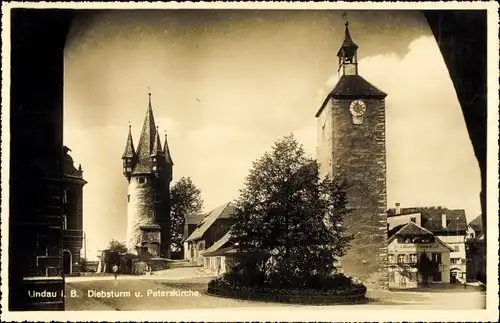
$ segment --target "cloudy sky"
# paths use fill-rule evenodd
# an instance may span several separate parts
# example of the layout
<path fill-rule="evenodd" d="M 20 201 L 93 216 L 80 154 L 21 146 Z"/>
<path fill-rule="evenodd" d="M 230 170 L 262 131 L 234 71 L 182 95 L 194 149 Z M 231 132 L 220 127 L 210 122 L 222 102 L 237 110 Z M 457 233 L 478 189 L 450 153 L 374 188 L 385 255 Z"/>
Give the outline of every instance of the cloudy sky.
<path fill-rule="evenodd" d="M 263 154 L 279 138 L 293 132 L 312 157 L 316 149 L 316 121 L 314 116 L 326 95 L 335 85 L 337 64 L 336 53 L 343 39 L 344 25 L 339 11 L 306 11 L 158 10 L 154 11 L 105 11 L 79 13 L 68 38 L 65 56 L 65 144 L 70 147 L 76 163 L 81 163 L 88 183 L 84 190 L 84 229 L 87 233 L 88 257 L 94 258 L 98 249 L 105 248 L 109 239 L 125 240 L 126 228 L 127 181 L 122 174 L 121 158 L 130 121 L 136 145 L 147 106 L 149 86 L 151 89 L 154 113 L 161 132 L 167 131 L 174 164 L 174 180 L 188 175 L 201 190 L 207 211 L 236 197 L 252 162 Z M 441 205 L 450 208 L 465 208 L 469 221 L 480 213 L 479 193 L 480 183 L 479 171 L 451 81 L 430 30 L 420 13 L 408 11 L 348 12 L 352 37 L 359 46 L 359 70 L 361 75 L 387 93 L 387 162 L 389 207 L 397 201 L 404 206 L 426 206 Z"/>

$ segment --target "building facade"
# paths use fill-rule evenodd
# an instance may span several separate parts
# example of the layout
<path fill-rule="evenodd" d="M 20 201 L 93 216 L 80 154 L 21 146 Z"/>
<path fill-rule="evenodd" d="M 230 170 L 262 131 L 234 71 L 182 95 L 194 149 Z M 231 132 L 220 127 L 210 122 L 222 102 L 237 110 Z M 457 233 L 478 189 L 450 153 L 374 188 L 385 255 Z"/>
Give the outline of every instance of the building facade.
<path fill-rule="evenodd" d="M 337 84 L 327 97 L 316 115 L 318 128 L 318 143 L 317 158 L 320 165 L 320 175 L 340 178 L 346 180 L 348 207 L 351 211 L 344 221 L 349 233 L 354 235 L 350 250 L 341 260 L 343 271 L 352 276 L 356 276 L 375 288 L 388 288 L 386 218 L 387 220 L 386 181 L 385 99 L 386 94 L 364 79 L 359 73 L 358 66 L 357 45 L 352 41 L 347 21 L 345 31 L 345 38 L 341 47 L 337 54 L 338 58 L 340 78 Z"/>
<path fill-rule="evenodd" d="M 75 168 L 73 160 L 69 153 L 70 149 L 67 147 L 63 147 L 64 158 L 63 169 L 64 173 L 63 182 L 63 197 L 62 195 L 63 208 L 63 270 L 66 275 L 81 273 L 81 250 L 84 242 L 83 219 L 83 191 L 84 185 L 88 183 L 83 178 L 83 171 L 81 165 Z"/>
<path fill-rule="evenodd" d="M 388 250 L 389 276 L 389 287 L 398 289 L 405 288 L 417 288 L 424 280 L 420 271 L 419 271 L 417 263 L 422 261 L 422 256 L 426 256 L 430 260 L 436 262 L 436 268 L 430 272 L 428 282 L 431 283 L 450 283 L 450 253 L 453 249 L 429 231 L 425 229 L 413 222 L 408 222 L 407 224 L 399 225 L 389 231 Z"/>
<path fill-rule="evenodd" d="M 137 147 L 135 150 L 130 126 L 125 150 L 122 156 L 123 166 L 123 174 L 128 179 L 127 210 L 127 247 L 129 251 L 136 254 L 142 237 L 141 226 L 157 224 L 160 228 L 161 236 L 160 253 L 162 257 L 170 258 L 170 184 L 172 180 L 173 162 L 171 157 L 166 134 L 163 148 L 160 139 L 160 135 L 156 126 L 151 101 L 151 94 L 149 94 L 149 102 Z"/>
<path fill-rule="evenodd" d="M 226 203 L 209 212 L 189 237 L 185 241 L 187 259 L 198 265 L 208 266 L 209 260 L 203 256 L 204 252 L 227 234 L 232 226 L 235 222 L 234 215 L 235 207 L 233 203 Z"/>
<path fill-rule="evenodd" d="M 390 230 L 398 225 L 412 221 L 429 231 L 452 249 L 450 253 L 450 275 L 452 283 L 460 283 L 467 279 L 467 263 L 466 242 L 473 231 L 467 223 L 465 212 L 464 210 L 451 210 L 444 207 L 423 207 L 401 208 L 397 204 L 396 207 L 388 210 L 388 229 Z"/>
<path fill-rule="evenodd" d="M 2 121 L 10 122 L 10 160 L 2 160 L 2 165 L 9 163 L 9 210 L 2 210 L 2 214 L 8 214 L 9 229 L 9 245 L 1 251 L 8 254 L 9 268 L 8 281 L 2 281 L 9 286 L 8 299 L 8 310 L 15 311 L 64 310 L 64 298 L 61 293 L 64 289 L 64 277 L 62 273 L 62 217 L 63 109 L 64 47 L 66 34 L 70 26 L 71 12 L 62 10 L 39 10 L 24 8 L 12 8 L 10 12 L 10 91 L 9 95 L 10 115 Z M 55 299 L 28 297 L 28 292 L 54 292 L 58 295 Z"/>

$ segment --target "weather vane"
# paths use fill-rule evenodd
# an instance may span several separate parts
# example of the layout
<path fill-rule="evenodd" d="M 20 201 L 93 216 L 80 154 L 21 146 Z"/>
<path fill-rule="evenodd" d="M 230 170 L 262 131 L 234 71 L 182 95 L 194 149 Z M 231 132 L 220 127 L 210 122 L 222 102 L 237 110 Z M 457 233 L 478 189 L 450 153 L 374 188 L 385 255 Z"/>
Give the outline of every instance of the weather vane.
<path fill-rule="evenodd" d="M 346 25 L 348 25 L 347 14 L 347 13 L 345 10 L 342 14 L 342 17 L 345 22 Z"/>

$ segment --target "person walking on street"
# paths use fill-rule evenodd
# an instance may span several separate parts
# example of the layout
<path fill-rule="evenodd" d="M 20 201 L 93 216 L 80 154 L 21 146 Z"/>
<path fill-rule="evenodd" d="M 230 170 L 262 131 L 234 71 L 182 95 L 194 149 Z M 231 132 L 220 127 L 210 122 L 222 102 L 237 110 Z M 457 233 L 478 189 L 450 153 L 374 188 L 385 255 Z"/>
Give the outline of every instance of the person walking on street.
<path fill-rule="evenodd" d="M 118 266 L 116 265 L 117 264 L 113 265 L 112 269 L 114 274 L 115 279 L 117 279 L 118 270 Z"/>

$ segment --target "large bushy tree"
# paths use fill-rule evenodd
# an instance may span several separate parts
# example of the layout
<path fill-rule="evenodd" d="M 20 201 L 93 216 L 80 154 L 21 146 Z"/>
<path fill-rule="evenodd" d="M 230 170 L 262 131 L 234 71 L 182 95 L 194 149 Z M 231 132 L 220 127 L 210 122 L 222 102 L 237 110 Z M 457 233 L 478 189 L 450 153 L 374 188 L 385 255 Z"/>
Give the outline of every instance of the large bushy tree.
<path fill-rule="evenodd" d="M 125 244 L 125 243 L 119 241 L 114 239 L 111 239 L 108 245 L 108 249 L 111 251 L 117 251 L 115 252 L 125 253 L 127 252 L 127 248 Z"/>
<path fill-rule="evenodd" d="M 182 177 L 175 183 L 171 189 L 170 197 L 171 207 L 171 241 L 174 248 L 182 249 L 182 241 L 184 237 L 184 227 L 186 218 L 188 215 L 201 213 L 203 205 L 203 201 L 201 196 L 201 192 L 192 181 L 190 177 Z"/>
<path fill-rule="evenodd" d="M 266 275 L 278 277 L 284 283 L 295 281 L 307 281 L 313 277 L 330 275 L 334 270 L 334 262 L 347 251 L 351 237 L 347 235 L 342 225 L 343 217 L 347 214 L 345 185 L 341 179 L 320 178 L 316 161 L 306 156 L 303 148 L 292 134 L 276 142 L 270 151 L 254 163 L 237 203 L 236 216 L 237 220 L 231 231 L 238 249 L 247 252 L 267 252 L 273 255 L 266 269 Z"/>

